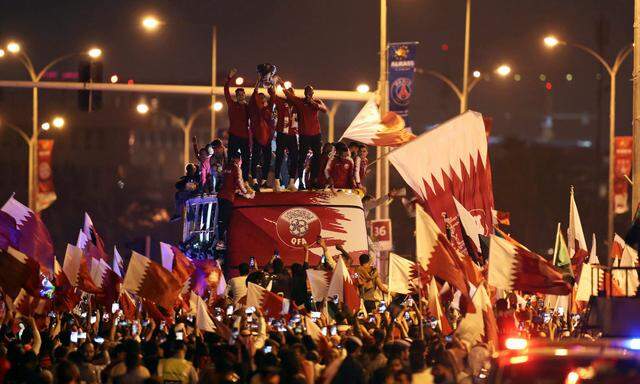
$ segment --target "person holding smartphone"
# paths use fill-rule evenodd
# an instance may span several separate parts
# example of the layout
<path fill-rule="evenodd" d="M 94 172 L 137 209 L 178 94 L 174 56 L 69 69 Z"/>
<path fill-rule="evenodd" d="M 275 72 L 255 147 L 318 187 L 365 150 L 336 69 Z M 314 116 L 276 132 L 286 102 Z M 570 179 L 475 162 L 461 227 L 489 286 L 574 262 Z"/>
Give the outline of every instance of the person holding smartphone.
<path fill-rule="evenodd" d="M 356 269 L 358 284 L 359 282 L 361 298 L 364 300 L 365 307 L 369 313 L 376 308 L 378 302 L 382 301 L 382 293 L 388 293 L 388 289 L 383 283 L 376 268 L 371 264 L 371 260 L 369 254 L 361 254 L 359 258 L 360 264 Z"/>

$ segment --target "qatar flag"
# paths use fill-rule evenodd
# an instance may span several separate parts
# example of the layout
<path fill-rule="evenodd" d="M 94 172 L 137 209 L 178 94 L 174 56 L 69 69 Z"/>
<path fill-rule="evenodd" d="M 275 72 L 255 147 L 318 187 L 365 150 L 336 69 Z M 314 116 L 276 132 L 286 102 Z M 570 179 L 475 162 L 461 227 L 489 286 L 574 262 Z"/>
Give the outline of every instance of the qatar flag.
<path fill-rule="evenodd" d="M 367 102 L 353 120 L 344 133 L 339 141 L 346 139 L 358 141 L 367 145 L 396 147 L 404 144 L 412 140 L 416 137 L 405 124 L 404 120 L 401 116 L 394 112 L 388 112 L 382 117 L 377 106 L 374 98 L 372 96 Z"/>
<path fill-rule="evenodd" d="M 95 298 L 97 303 L 101 304 L 107 307 L 109 307 L 119 299 L 121 288 L 122 278 L 114 271 L 109 266 L 103 259 L 93 261 L 91 269 L 91 276 L 96 285 L 101 291 Z"/>
<path fill-rule="evenodd" d="M 65 312 L 70 312 L 80 301 L 80 295 L 76 293 L 74 288 L 67 277 L 62 267 L 57 260 L 55 260 L 54 267 L 54 287 L 55 287 L 53 299 L 54 308 L 58 311 Z"/>
<path fill-rule="evenodd" d="M 13 301 L 14 310 L 24 316 L 43 315 L 49 312 L 51 308 L 51 301 L 47 298 L 43 298 L 39 296 L 35 296 L 31 295 L 26 291 L 22 289 L 17 296 Z"/>
<path fill-rule="evenodd" d="M 570 193 L 569 225 L 567 229 L 567 246 L 569 251 L 569 255 L 571 259 L 571 265 L 576 281 L 579 282 L 582 266 L 589 256 L 589 251 L 587 247 L 586 240 L 582 226 L 580 217 L 574 195 L 574 191 L 572 186 Z"/>
<path fill-rule="evenodd" d="M 308 282 L 311 289 L 311 294 L 315 301 L 323 301 L 327 296 L 331 279 L 332 273 L 333 272 L 316 269 L 308 269 L 306 270 Z"/>
<path fill-rule="evenodd" d="M 490 286 L 509 291 L 517 290 L 529 292 L 558 295 L 568 295 L 571 291 L 571 287 L 568 282 L 564 281 L 561 272 L 555 269 L 550 262 L 538 255 L 497 236 L 492 235 L 490 239 L 490 247 L 488 273 L 488 282 Z"/>
<path fill-rule="evenodd" d="M 493 233 L 492 216 L 494 205 L 491 174 L 486 135 L 482 115 L 472 111 L 468 111 L 421 135 L 414 140 L 393 151 L 387 156 L 406 182 L 416 193 L 424 204 L 425 208 L 435 221 L 441 231 L 445 231 L 447 224 L 451 227 L 451 243 L 461 252 L 466 252 L 454 199 L 458 200 L 482 227 L 484 236 Z"/>
<path fill-rule="evenodd" d="M 166 243 L 160 242 L 160 247 L 162 263 L 163 267 L 171 272 L 174 276 L 181 284 L 183 287 L 182 294 L 187 293 L 189 288 L 189 280 L 196 269 L 196 268 L 191 259 L 190 259 L 181 251 L 176 247 Z"/>
<path fill-rule="evenodd" d="M 249 282 L 247 291 L 246 304 L 247 307 L 254 307 L 260 310 L 264 317 L 272 317 L 277 318 L 289 313 L 291 305 L 290 300 L 274 293 L 256 284 Z"/>
<path fill-rule="evenodd" d="M 93 259 L 102 259 L 110 263 L 112 258 L 106 252 L 104 243 L 97 231 L 89 215 L 85 211 L 84 224 L 82 230 L 83 238 L 79 237 L 77 246 L 83 249 L 88 256 Z"/>
<path fill-rule="evenodd" d="M 63 270 L 72 286 L 89 293 L 96 294 L 103 292 L 96 284 L 91 277 L 91 268 L 89 264 L 89 260 L 83 252 L 81 248 L 68 244 L 67 247 L 63 264 Z"/>
<path fill-rule="evenodd" d="M 9 246 L 6 250 L 0 248 L 0 286 L 7 295 L 14 298 L 18 295 L 21 289 L 25 289 L 30 295 L 37 296 L 41 287 L 40 274 L 40 267 L 38 263 L 13 247 Z"/>
<path fill-rule="evenodd" d="M 349 309 L 352 313 L 354 313 L 359 310 L 361 303 L 360 297 L 358 291 L 342 258 L 338 258 L 331 280 L 327 294 L 329 298 L 337 297 L 339 302 L 344 303 L 345 307 Z"/>
<path fill-rule="evenodd" d="M 154 262 L 150 259 L 133 251 L 127 271 L 124 279 L 123 288 L 141 297 L 157 304 L 168 310 L 172 309 L 178 298 L 181 291 L 182 285 L 171 272 L 166 269 L 159 264 Z"/>
<path fill-rule="evenodd" d="M 472 345 L 482 341 L 493 344 L 494 349 L 498 347 L 498 332 L 497 323 L 491 303 L 491 300 L 483 283 L 476 290 L 473 298 L 474 306 L 479 309 L 474 313 L 467 313 L 460 322 L 455 332 L 458 337 Z"/>
<path fill-rule="evenodd" d="M 10 197 L 0 210 L 0 249 L 6 250 L 10 246 L 38 262 L 43 269 L 49 273 L 53 273 L 54 255 L 54 251 L 51 237 L 43 222 L 38 215 L 12 197 Z"/>
<path fill-rule="evenodd" d="M 408 294 L 413 292 L 417 292 L 417 288 L 422 285 L 418 279 L 418 272 L 416 264 L 417 263 L 390 252 L 389 256 L 388 291 L 401 294 Z"/>

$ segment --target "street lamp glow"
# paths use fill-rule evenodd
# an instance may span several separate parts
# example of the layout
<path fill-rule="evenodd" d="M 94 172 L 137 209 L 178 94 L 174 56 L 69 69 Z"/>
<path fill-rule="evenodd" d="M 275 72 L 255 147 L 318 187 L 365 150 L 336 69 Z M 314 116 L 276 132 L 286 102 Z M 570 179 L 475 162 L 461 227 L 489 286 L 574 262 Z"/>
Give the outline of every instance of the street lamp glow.
<path fill-rule="evenodd" d="M 552 48 L 559 44 L 559 40 L 556 37 L 552 36 L 548 36 L 543 39 L 544 43 L 547 47 Z"/>
<path fill-rule="evenodd" d="M 156 17 L 152 16 L 148 16 L 144 17 L 141 23 L 143 27 L 144 28 L 149 31 L 153 31 L 157 30 L 160 25 L 160 22 Z"/>
<path fill-rule="evenodd" d="M 101 57 L 102 53 L 101 49 L 97 48 L 93 47 L 95 48 L 91 48 L 87 53 L 90 57 L 96 59 L 100 57 Z"/>
<path fill-rule="evenodd" d="M 499 75 L 504 77 L 505 76 L 509 75 L 511 72 L 511 67 L 503 64 L 496 69 L 496 73 Z"/>
<path fill-rule="evenodd" d="M 44 122 L 41 126 L 42 130 L 47 131 L 50 129 L 50 124 L 48 122 Z"/>
<path fill-rule="evenodd" d="M 237 77 L 235 80 L 235 84 L 239 86 L 241 86 L 244 82 L 244 78 L 242 77 Z"/>
<path fill-rule="evenodd" d="M 52 125 L 56 128 L 60 128 L 64 127 L 65 123 L 65 121 L 63 117 L 57 116 L 52 120 Z"/>
<path fill-rule="evenodd" d="M 289 81 L 285 81 L 284 83 L 284 87 L 287 89 L 291 88 L 292 87 L 292 83 Z"/>
<path fill-rule="evenodd" d="M 19 52 L 20 52 L 21 47 L 20 46 L 17 42 L 12 41 L 8 43 L 6 48 L 10 53 L 15 54 Z"/>
<path fill-rule="evenodd" d="M 217 101 L 216 101 L 213 106 L 214 111 L 219 111 L 223 108 L 223 104 L 221 102 Z"/>
<path fill-rule="evenodd" d="M 481 76 L 481 72 L 477 70 L 474 70 L 472 74 L 474 78 L 479 78 Z"/>
<path fill-rule="evenodd" d="M 143 114 L 143 115 L 149 112 L 150 108 L 149 107 L 146 103 L 139 103 L 136 107 L 136 109 L 139 114 Z"/>
<path fill-rule="evenodd" d="M 358 93 L 366 93 L 370 91 L 370 89 L 369 85 L 362 83 L 363 84 L 359 84 L 356 89 Z"/>
<path fill-rule="evenodd" d="M 112 83 L 117 83 L 119 79 L 117 75 L 115 74 L 110 77 L 111 84 Z"/>

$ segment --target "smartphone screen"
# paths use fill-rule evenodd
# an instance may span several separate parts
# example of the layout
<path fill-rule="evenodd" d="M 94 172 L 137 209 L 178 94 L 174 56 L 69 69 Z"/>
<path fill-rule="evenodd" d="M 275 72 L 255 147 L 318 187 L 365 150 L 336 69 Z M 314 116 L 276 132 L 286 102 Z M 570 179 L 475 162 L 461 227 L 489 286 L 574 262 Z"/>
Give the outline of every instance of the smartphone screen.
<path fill-rule="evenodd" d="M 255 257 L 251 256 L 249 260 L 249 267 L 251 268 L 255 268 Z"/>
<path fill-rule="evenodd" d="M 112 313 L 114 313 L 118 311 L 119 309 L 119 303 L 113 303 L 112 306 L 112 310 L 111 308 Z"/>
<path fill-rule="evenodd" d="M 176 340 L 183 340 L 183 332 L 176 332 Z"/>
<path fill-rule="evenodd" d="M 229 316 L 233 315 L 234 309 L 233 305 L 229 305 L 227 308 L 226 313 L 227 316 Z"/>
<path fill-rule="evenodd" d="M 96 316 L 91 316 L 90 321 L 91 324 L 95 324 L 97 320 Z"/>

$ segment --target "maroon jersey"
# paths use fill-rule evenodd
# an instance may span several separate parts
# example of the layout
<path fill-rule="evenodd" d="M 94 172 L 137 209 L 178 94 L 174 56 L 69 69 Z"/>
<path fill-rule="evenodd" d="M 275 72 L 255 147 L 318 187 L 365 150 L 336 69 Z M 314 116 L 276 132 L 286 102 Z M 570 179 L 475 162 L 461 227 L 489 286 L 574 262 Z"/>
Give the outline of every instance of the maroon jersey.
<path fill-rule="evenodd" d="M 329 162 L 327 166 L 328 170 L 328 174 L 333 181 L 333 188 L 353 188 L 354 170 L 354 164 L 353 160 L 349 157 L 345 158 L 334 156 Z"/>
<path fill-rule="evenodd" d="M 225 167 L 223 171 L 223 181 L 221 189 L 218 195 L 219 198 L 223 198 L 234 203 L 236 191 L 239 190 L 244 193 L 246 193 L 242 177 L 242 172 L 240 166 L 233 163 L 234 162 L 229 162 Z"/>
<path fill-rule="evenodd" d="M 292 91 L 285 89 L 284 91 L 287 98 L 294 106 L 297 112 L 299 121 L 299 129 L 298 133 L 303 136 L 312 136 L 320 134 L 320 124 L 318 118 L 318 111 L 321 111 L 317 104 L 308 102 L 303 98 L 295 96 Z"/>
<path fill-rule="evenodd" d="M 267 145 L 272 136 L 272 128 L 270 122 L 272 116 L 269 108 L 258 105 L 258 92 L 254 91 L 251 97 L 249 104 L 250 127 L 251 129 L 253 139 L 263 146 Z"/>
<path fill-rule="evenodd" d="M 249 121 L 248 108 L 247 104 L 234 101 L 229 90 L 229 81 L 228 79 L 224 86 L 224 93 L 228 109 L 229 125 L 229 134 L 242 138 L 249 138 Z"/>
<path fill-rule="evenodd" d="M 293 126 L 293 113 L 292 108 L 286 99 L 277 96 L 273 88 L 269 88 L 270 102 L 274 104 L 276 109 L 277 117 L 277 123 L 275 127 L 276 132 L 291 135 L 297 134 L 297 126 Z"/>

